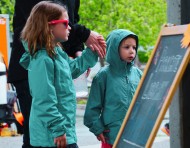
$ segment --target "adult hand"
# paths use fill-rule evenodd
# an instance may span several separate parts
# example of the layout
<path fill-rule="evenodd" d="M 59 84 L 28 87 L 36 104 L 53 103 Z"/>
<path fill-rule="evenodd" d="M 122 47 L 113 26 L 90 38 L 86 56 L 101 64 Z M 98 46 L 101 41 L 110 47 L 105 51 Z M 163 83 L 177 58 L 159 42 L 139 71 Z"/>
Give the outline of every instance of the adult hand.
<path fill-rule="evenodd" d="M 91 31 L 90 35 L 85 43 L 87 47 L 89 47 L 92 51 L 96 51 L 101 58 L 104 58 L 106 53 L 106 43 L 102 35 L 98 34 L 97 32 Z"/>
<path fill-rule="evenodd" d="M 66 135 L 62 135 L 62 136 L 55 138 L 54 139 L 54 143 L 56 144 L 57 148 L 66 148 Z"/>

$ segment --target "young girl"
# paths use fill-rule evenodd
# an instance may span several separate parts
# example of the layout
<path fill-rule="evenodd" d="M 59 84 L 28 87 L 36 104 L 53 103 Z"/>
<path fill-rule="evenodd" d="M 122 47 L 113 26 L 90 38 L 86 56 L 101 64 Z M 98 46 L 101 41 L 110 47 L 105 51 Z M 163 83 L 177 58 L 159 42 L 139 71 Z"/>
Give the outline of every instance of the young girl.
<path fill-rule="evenodd" d="M 101 69 L 99 73 L 95 77 L 92 83 L 90 95 L 87 104 L 84 119 L 84 123 L 90 130 L 92 132 L 96 135 L 98 140 L 102 141 L 102 148 L 111 148 L 115 140 L 120 127 L 128 109 L 136 89 L 139 82 L 141 78 L 142 74 L 141 70 L 134 66 L 134 60 L 136 56 L 138 45 L 138 38 L 133 32 L 126 30 L 119 29 L 114 31 L 110 33 L 107 39 L 107 55 L 106 60 L 110 65 Z"/>
<path fill-rule="evenodd" d="M 61 48 L 59 45 L 59 41 L 67 41 L 71 27 L 68 24 L 68 16 L 66 8 L 60 5 L 55 3 L 42 1 L 36 5 L 33 8 L 21 35 L 22 41 L 26 51 L 21 58 L 20 63 L 24 68 L 28 70 L 29 85 L 32 98 L 32 103 L 29 126 L 30 130 L 30 141 L 32 146 L 37 147 L 61 147 L 74 148 L 78 147 L 76 143 L 77 141 L 75 129 L 76 97 L 72 79 L 77 77 L 89 68 L 95 65 L 98 57 L 96 53 L 87 48 L 83 53 L 82 56 L 74 60 L 69 59 L 66 53 Z M 104 48 L 105 46 L 105 42 L 100 38 L 100 45 Z M 99 53 L 104 55 L 104 51 L 99 51 Z"/>

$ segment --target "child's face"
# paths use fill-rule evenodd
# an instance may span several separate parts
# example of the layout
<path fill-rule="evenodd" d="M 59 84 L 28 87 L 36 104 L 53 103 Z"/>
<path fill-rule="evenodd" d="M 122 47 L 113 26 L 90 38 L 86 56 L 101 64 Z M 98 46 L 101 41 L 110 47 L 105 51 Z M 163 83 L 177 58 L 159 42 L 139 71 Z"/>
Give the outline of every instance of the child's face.
<path fill-rule="evenodd" d="M 125 61 L 129 63 L 133 61 L 136 55 L 136 40 L 130 37 L 127 38 L 122 41 L 120 46 L 119 49 L 120 58 Z"/>
<path fill-rule="evenodd" d="M 54 25 L 52 25 L 51 30 L 52 33 L 55 38 L 56 43 L 57 42 L 61 42 L 69 40 L 68 39 L 69 34 L 71 29 L 71 28 L 68 24 L 68 28 L 64 23 L 58 23 Z M 67 12 L 64 12 L 62 16 L 61 15 L 60 20 L 69 20 Z"/>

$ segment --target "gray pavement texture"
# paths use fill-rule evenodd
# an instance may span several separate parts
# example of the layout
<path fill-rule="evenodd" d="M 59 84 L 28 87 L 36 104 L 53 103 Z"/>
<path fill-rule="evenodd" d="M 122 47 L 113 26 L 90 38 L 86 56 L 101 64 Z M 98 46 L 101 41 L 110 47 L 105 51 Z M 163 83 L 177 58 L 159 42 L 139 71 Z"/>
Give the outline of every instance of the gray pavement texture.
<path fill-rule="evenodd" d="M 83 118 L 85 107 L 84 105 L 78 105 L 77 110 L 76 126 L 78 141 L 79 148 L 100 148 L 101 146 L 100 142 L 96 139 L 96 138 L 83 124 Z M 0 137 L 0 148 L 21 148 L 22 144 L 22 136 L 18 136 L 14 137 Z M 161 130 L 159 130 L 156 137 L 153 145 L 152 148 L 170 148 L 170 138 L 164 134 Z M 167 113 L 161 125 L 162 128 L 166 122 L 167 123 L 169 118 L 169 114 Z"/>

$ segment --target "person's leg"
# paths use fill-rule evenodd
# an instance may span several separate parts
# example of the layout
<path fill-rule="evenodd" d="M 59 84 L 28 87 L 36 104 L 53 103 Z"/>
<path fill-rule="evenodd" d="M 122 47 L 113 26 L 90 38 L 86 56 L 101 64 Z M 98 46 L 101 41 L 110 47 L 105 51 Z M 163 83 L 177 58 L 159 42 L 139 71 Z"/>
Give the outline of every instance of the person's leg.
<path fill-rule="evenodd" d="M 169 123 L 166 123 L 165 126 L 169 131 Z"/>
<path fill-rule="evenodd" d="M 169 123 L 166 123 L 164 127 L 160 129 L 167 135 L 170 136 Z"/>
<path fill-rule="evenodd" d="M 70 144 L 65 147 L 67 148 L 79 148 L 77 144 L 75 142 L 74 144 Z"/>
<path fill-rule="evenodd" d="M 22 113 L 24 118 L 24 122 L 23 127 L 24 125 L 24 129 L 23 134 L 24 132 L 23 139 L 23 144 L 22 148 L 29 148 L 33 146 L 30 145 L 29 128 L 29 119 L 31 106 L 32 98 L 30 94 L 29 86 L 28 81 L 29 80 L 23 80 L 25 81 L 20 81 L 16 83 L 14 83 L 15 89 L 16 87 L 17 97 L 18 97 L 21 110 Z"/>

